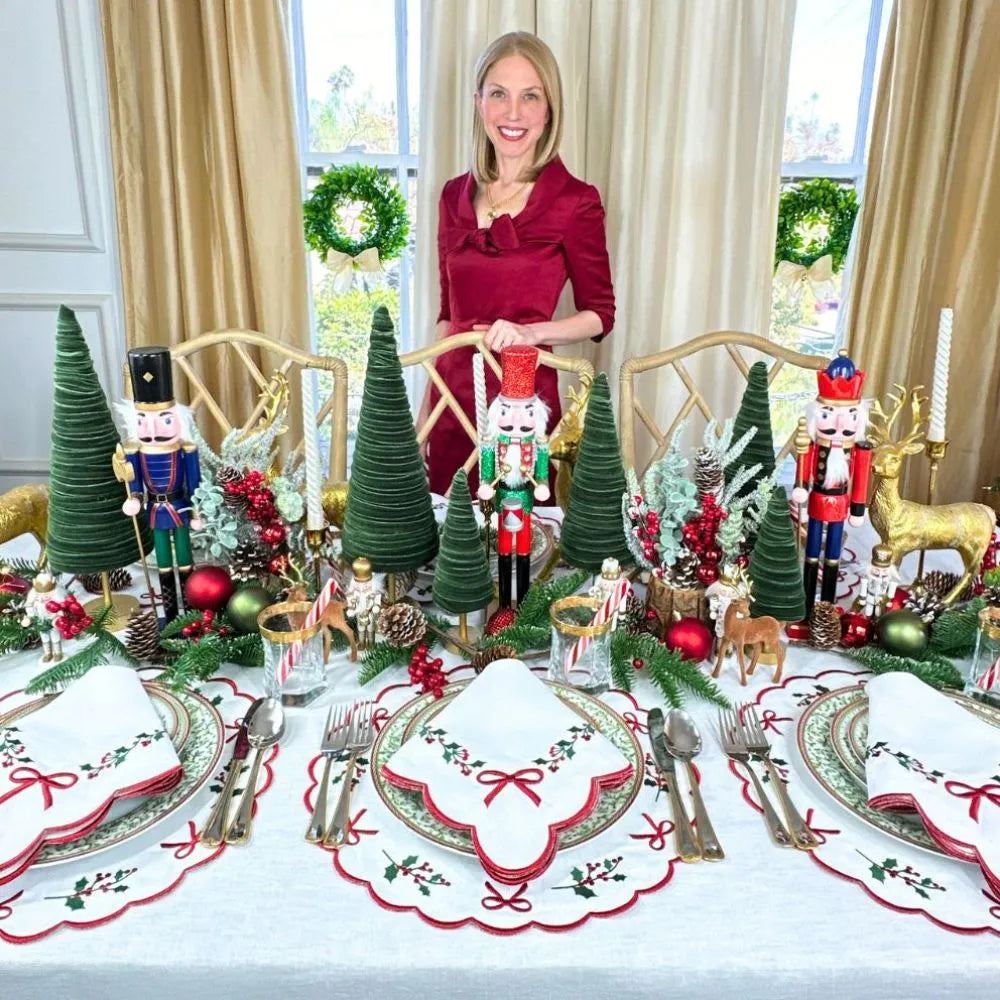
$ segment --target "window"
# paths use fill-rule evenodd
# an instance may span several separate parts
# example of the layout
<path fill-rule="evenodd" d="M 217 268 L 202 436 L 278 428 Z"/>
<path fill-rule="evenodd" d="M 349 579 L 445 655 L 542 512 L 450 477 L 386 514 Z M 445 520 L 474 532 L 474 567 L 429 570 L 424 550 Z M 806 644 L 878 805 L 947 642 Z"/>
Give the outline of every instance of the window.
<path fill-rule="evenodd" d="M 317 254 L 310 254 L 309 266 L 315 352 L 343 357 L 349 368 L 349 442 L 353 440 L 361 398 L 372 311 L 379 305 L 387 305 L 399 333 L 401 352 L 412 347 L 410 318 L 413 293 L 413 263 L 418 136 L 420 0 L 367 0 L 363 6 L 349 0 L 292 0 L 291 24 L 304 198 L 324 170 L 332 164 L 367 163 L 394 177 L 407 199 L 411 225 L 408 245 L 399 259 L 386 263 L 383 275 L 357 274 L 349 289 L 335 283 Z"/>
<path fill-rule="evenodd" d="M 835 5 L 827 0 L 798 0 L 793 38 L 785 123 L 781 179 L 782 191 L 798 181 L 821 176 L 855 189 L 860 197 L 866 164 L 868 133 L 874 86 L 891 5 L 887 0 L 843 0 Z M 772 290 L 770 338 L 797 351 L 830 356 L 839 347 L 837 326 L 843 271 L 826 287 L 800 281 L 790 287 L 775 281 Z M 805 401 L 815 396 L 815 375 L 785 366 L 772 384 L 772 417 L 776 440 L 784 441 L 792 431 Z"/>

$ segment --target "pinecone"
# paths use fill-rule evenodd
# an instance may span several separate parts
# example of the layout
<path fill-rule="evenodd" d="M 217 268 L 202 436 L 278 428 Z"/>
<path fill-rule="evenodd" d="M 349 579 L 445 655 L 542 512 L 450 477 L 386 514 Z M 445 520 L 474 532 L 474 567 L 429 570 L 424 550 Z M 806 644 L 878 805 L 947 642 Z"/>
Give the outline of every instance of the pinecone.
<path fill-rule="evenodd" d="M 479 650 L 474 654 L 471 660 L 471 665 L 477 675 L 481 673 L 489 663 L 499 659 L 516 658 L 518 654 L 513 646 L 506 644 L 500 644 L 490 648 Z"/>
<path fill-rule="evenodd" d="M 664 579 L 669 586 L 675 589 L 689 589 L 699 587 L 700 585 L 697 573 L 700 563 L 697 555 L 684 547 L 680 552 L 674 564 L 666 573 Z"/>
<path fill-rule="evenodd" d="M 941 597 L 937 594 L 927 590 L 923 585 L 912 590 L 903 603 L 903 607 L 916 613 L 924 623 L 929 624 L 933 623 L 945 609 Z"/>
<path fill-rule="evenodd" d="M 268 574 L 269 557 L 267 552 L 253 540 L 239 542 L 230 557 L 229 572 L 233 580 L 237 582 L 244 582 L 252 580 L 259 580 Z"/>
<path fill-rule="evenodd" d="M 721 496 L 724 486 L 724 471 L 717 452 L 709 447 L 701 447 L 696 451 L 694 478 L 699 496 L 712 495 L 717 501 Z"/>
<path fill-rule="evenodd" d="M 159 623 L 155 611 L 135 612 L 129 620 L 125 640 L 125 645 L 131 656 L 140 661 L 152 661 L 157 659 L 160 650 L 159 635 Z"/>
<path fill-rule="evenodd" d="M 215 483 L 223 490 L 223 501 L 227 508 L 238 514 L 248 509 L 249 502 L 245 494 L 232 492 L 226 487 L 242 480 L 243 474 L 233 466 L 222 466 L 215 475 Z"/>
<path fill-rule="evenodd" d="M 810 642 L 817 649 L 830 649 L 838 644 L 841 636 L 841 621 L 835 604 L 827 601 L 820 601 L 814 605 L 810 618 Z"/>
<path fill-rule="evenodd" d="M 116 592 L 126 590 L 132 585 L 133 579 L 129 571 L 123 567 L 109 571 L 109 583 L 111 591 Z M 90 594 L 103 594 L 101 574 L 85 574 L 78 577 L 80 583 Z"/>
<path fill-rule="evenodd" d="M 403 600 L 415 584 L 417 579 L 417 570 L 411 570 L 409 571 L 399 571 L 394 574 L 395 585 L 393 594 L 386 592 L 386 599 L 390 605 Z M 388 586 L 388 576 L 385 584 Z"/>
<path fill-rule="evenodd" d="M 932 594 L 940 599 L 944 598 L 960 579 L 959 574 L 937 570 L 929 571 L 923 578 L 921 584 L 927 593 Z M 968 599 L 969 593 L 968 588 L 959 595 L 959 600 Z"/>
<path fill-rule="evenodd" d="M 377 624 L 377 630 L 391 646 L 406 648 L 420 642 L 425 636 L 427 629 L 427 622 L 422 610 L 412 605 L 397 602 L 381 610 Z"/>
<path fill-rule="evenodd" d="M 631 590 L 626 599 L 626 605 L 619 619 L 620 626 L 629 634 L 643 634 L 652 631 L 646 614 L 647 608 L 645 602 L 637 597 Z"/>

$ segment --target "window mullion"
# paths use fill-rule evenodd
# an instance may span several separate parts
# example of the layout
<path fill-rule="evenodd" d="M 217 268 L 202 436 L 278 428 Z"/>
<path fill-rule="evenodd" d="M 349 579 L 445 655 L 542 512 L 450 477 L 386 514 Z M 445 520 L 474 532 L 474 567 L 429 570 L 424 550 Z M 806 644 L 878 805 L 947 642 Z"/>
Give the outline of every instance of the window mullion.
<path fill-rule="evenodd" d="M 865 155 L 867 143 L 867 134 L 873 96 L 877 54 L 880 31 L 883 0 L 872 0 L 868 28 L 863 66 L 852 162 L 859 185 L 865 172 Z"/>

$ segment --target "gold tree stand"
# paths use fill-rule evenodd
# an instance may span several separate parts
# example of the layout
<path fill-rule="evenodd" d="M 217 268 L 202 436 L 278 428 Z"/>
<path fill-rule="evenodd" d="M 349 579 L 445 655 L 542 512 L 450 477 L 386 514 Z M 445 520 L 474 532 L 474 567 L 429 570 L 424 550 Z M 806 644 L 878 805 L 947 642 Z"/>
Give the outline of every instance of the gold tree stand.
<path fill-rule="evenodd" d="M 102 597 L 87 602 L 84 606 L 86 613 L 92 617 L 97 613 L 108 607 L 112 609 L 104 624 L 104 630 L 111 632 L 116 632 L 125 628 L 130 618 L 141 607 L 138 599 L 130 595 L 122 594 L 112 594 L 110 587 L 109 572 L 101 571 Z"/>

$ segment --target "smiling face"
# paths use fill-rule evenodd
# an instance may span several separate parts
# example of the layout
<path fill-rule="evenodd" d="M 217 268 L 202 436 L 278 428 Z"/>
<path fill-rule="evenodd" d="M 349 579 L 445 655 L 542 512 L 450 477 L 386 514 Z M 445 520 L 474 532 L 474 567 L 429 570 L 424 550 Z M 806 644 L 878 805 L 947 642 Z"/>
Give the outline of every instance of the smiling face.
<path fill-rule="evenodd" d="M 476 106 L 488 136 L 499 157 L 532 157 L 549 119 L 550 113 L 543 84 L 534 66 L 527 58 L 515 54 L 500 59 L 488 70 L 481 90 L 476 96 Z"/>
<path fill-rule="evenodd" d="M 182 437 L 182 425 L 178 413 L 172 408 L 154 411 L 137 410 L 137 436 L 140 443 L 150 445 L 165 445 L 179 442 Z"/>

